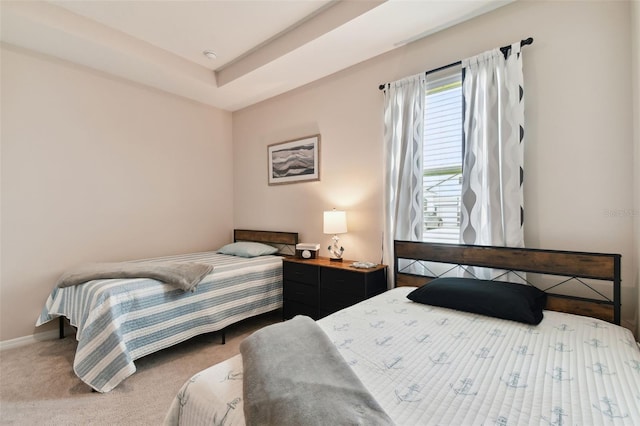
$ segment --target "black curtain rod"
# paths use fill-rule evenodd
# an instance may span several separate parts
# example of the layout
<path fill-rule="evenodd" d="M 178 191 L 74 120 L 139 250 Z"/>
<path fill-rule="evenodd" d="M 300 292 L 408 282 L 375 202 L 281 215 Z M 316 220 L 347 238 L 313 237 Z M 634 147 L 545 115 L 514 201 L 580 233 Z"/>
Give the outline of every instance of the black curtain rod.
<path fill-rule="evenodd" d="M 462 61 L 458 61 L 453 63 L 430 70 L 425 72 L 425 75 L 428 75 L 454 66 L 461 65 Z M 520 47 L 533 44 L 533 38 L 529 36 L 529 38 L 521 40 Z M 511 48 L 511 44 L 507 46 L 504 46 L 500 48 L 505 57 L 507 57 Z M 379 84 L 379 90 L 384 90 L 389 83 Z"/>

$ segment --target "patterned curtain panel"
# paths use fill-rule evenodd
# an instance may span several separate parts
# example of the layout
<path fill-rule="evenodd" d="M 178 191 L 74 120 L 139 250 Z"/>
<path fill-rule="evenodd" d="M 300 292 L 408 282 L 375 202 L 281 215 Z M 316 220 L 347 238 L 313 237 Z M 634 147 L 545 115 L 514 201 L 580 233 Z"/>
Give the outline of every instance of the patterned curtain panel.
<path fill-rule="evenodd" d="M 464 122 L 464 147 L 460 241 L 465 244 L 519 247 L 524 247 L 523 221 L 524 101 L 522 62 L 520 43 L 514 43 L 506 59 L 499 48 L 462 61 L 463 72 Z M 495 273 L 486 271 L 481 278 L 491 279 Z"/>
<path fill-rule="evenodd" d="M 393 264 L 393 239 L 422 241 L 423 225 L 423 200 L 422 189 L 423 159 L 422 146 L 424 121 L 425 83 L 425 73 L 391 83 L 384 91 L 384 153 L 385 173 L 383 262 L 389 266 L 388 278 L 392 279 L 394 275 Z"/>
<path fill-rule="evenodd" d="M 524 215 L 523 176 L 524 150 L 524 110 L 522 60 L 519 43 L 514 43 L 507 58 L 498 48 L 462 61 L 463 73 L 462 91 L 464 98 L 464 154 L 462 174 L 462 201 L 460 235 L 460 243 L 467 244 L 518 247 L 524 247 L 523 219 Z M 481 270 L 474 268 L 473 274 L 479 278 L 493 279 L 503 271 Z"/>

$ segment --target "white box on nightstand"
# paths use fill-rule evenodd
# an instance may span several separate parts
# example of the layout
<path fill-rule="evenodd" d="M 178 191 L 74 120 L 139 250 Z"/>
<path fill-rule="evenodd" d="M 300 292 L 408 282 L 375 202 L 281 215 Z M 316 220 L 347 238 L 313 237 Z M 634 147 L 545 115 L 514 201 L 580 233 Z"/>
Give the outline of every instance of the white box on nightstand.
<path fill-rule="evenodd" d="M 313 259 L 317 258 L 317 255 L 320 248 L 320 244 L 316 243 L 300 243 L 296 245 L 296 257 L 300 258 L 309 259 Z"/>

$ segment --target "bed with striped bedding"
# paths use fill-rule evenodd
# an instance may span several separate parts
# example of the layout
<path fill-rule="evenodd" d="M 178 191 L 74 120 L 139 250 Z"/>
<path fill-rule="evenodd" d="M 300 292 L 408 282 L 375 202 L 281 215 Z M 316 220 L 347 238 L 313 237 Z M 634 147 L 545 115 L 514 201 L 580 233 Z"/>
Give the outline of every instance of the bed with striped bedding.
<path fill-rule="evenodd" d="M 76 335 L 78 342 L 73 368 L 79 378 L 98 392 L 108 392 L 136 371 L 135 360 L 203 333 L 218 331 L 241 320 L 282 307 L 282 258 L 278 256 L 262 256 L 254 258 L 245 258 L 208 252 L 148 259 L 144 262 L 195 262 L 213 265 L 213 271 L 202 279 L 194 292 L 187 292 L 155 280 L 146 278 L 93 280 L 80 285 L 54 289 L 48 298 L 36 325 L 40 325 L 64 315 L 77 330 Z"/>

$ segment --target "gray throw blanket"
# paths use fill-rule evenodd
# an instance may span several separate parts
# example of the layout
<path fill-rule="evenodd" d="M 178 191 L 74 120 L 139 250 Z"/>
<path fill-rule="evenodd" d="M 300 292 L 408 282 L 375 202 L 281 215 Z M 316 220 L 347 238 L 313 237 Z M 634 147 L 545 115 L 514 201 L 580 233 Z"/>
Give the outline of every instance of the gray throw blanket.
<path fill-rule="evenodd" d="M 81 284 L 93 280 L 99 279 L 144 278 L 154 279 L 186 291 L 194 291 L 198 283 L 214 269 L 212 265 L 189 262 L 185 263 L 166 262 L 146 263 L 124 262 L 115 263 L 93 263 L 84 265 L 68 271 L 58 280 L 57 287 L 66 287 Z"/>
<path fill-rule="evenodd" d="M 243 390 L 246 425 L 310 426 L 341 425 L 394 425 L 391 420 L 378 403 L 370 394 L 319 326 L 309 317 L 297 316 L 291 320 L 263 328 L 245 339 L 240 346 L 243 361 L 244 375 Z"/>

